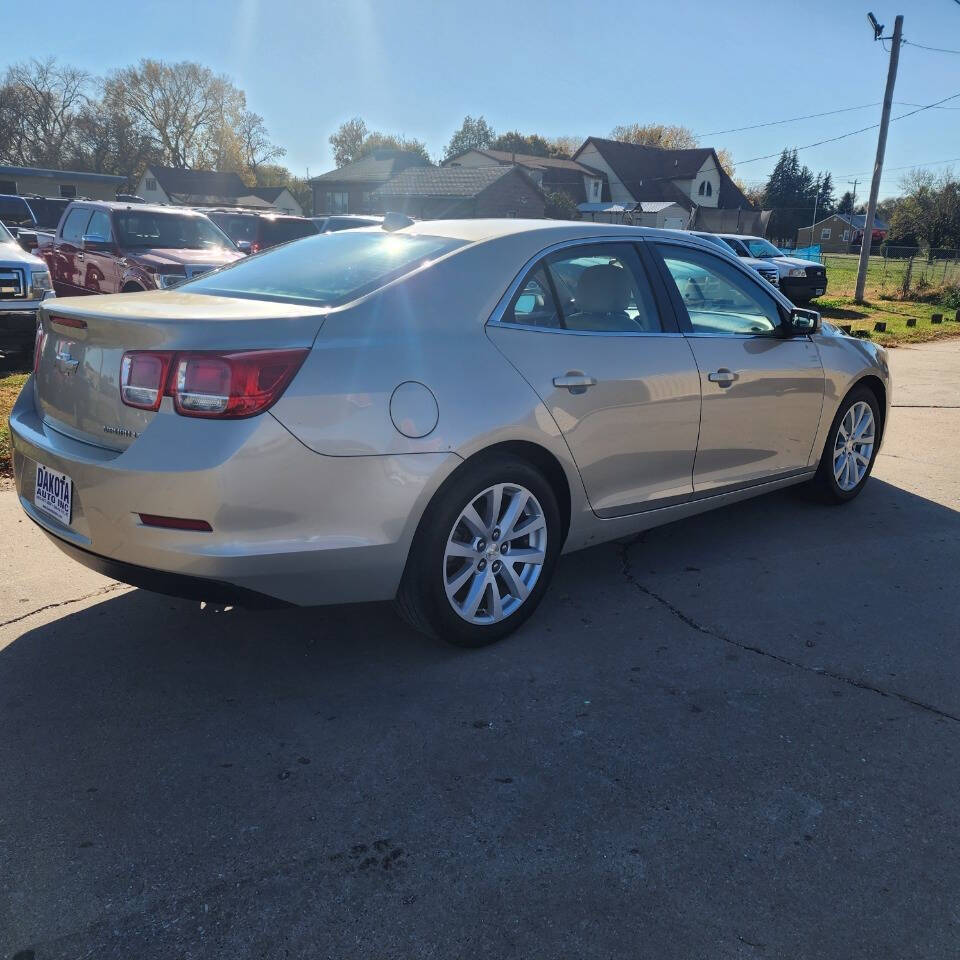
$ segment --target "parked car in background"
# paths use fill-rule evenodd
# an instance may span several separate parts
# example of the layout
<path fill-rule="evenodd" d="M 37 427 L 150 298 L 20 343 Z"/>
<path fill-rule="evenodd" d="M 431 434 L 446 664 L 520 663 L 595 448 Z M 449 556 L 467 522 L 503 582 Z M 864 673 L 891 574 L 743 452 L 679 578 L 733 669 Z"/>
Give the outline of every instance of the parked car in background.
<path fill-rule="evenodd" d="M 846 337 L 812 311 L 797 308 L 731 253 L 682 232 L 589 223 L 512 219 L 467 219 L 338 232 L 305 238 L 168 291 L 78 300 L 42 309 L 40 361 L 10 415 L 14 468 L 21 506 L 64 552 L 110 576 L 153 589 L 220 602 L 313 604 L 392 599 L 419 630 L 464 646 L 481 646 L 524 623 L 542 598 L 561 554 L 803 481 L 829 503 L 848 502 L 863 489 L 879 449 L 890 404 L 887 353 L 876 344 Z"/>
<path fill-rule="evenodd" d="M 319 232 L 326 233 L 372 226 L 378 226 L 382 224 L 384 217 L 377 215 L 348 215 L 331 215 L 314 217 L 310 218 L 317 226 Z"/>
<path fill-rule="evenodd" d="M 765 260 L 751 257 L 742 257 L 742 262 L 753 269 L 774 286 L 779 286 L 779 270 L 777 266 Z M 721 236 L 705 232 L 693 231 L 691 235 L 696 236 L 722 248 L 726 251 L 731 251 L 738 255 L 738 251 L 726 240 Z"/>
<path fill-rule="evenodd" d="M 254 253 L 307 236 L 314 235 L 318 232 L 316 225 L 308 218 L 289 215 L 237 209 L 210 209 L 206 213 L 230 238 L 243 253 Z"/>
<path fill-rule="evenodd" d="M 111 201 L 73 201 L 62 217 L 53 242 L 39 250 L 49 266 L 55 290 L 60 296 L 141 291 L 167 287 L 243 258 L 232 242 L 206 215 L 187 209 L 145 204 L 128 204 Z"/>
<path fill-rule="evenodd" d="M 826 269 L 822 264 L 789 256 L 763 237 L 720 234 L 718 236 L 728 244 L 739 257 L 751 260 L 758 259 L 775 266 L 779 272 L 779 287 L 793 303 L 807 303 L 825 293 L 827 288 Z"/>
<path fill-rule="evenodd" d="M 7 227 L 24 250 L 31 253 L 40 245 L 51 240 L 63 213 L 72 200 L 63 198 L 52 198 L 6 194 L 0 196 L 0 221 Z"/>
<path fill-rule="evenodd" d="M 0 356 L 12 355 L 29 356 L 35 344 L 37 325 L 37 309 L 42 301 L 54 295 L 49 271 L 43 260 L 24 251 L 7 228 L 0 223 Z"/>

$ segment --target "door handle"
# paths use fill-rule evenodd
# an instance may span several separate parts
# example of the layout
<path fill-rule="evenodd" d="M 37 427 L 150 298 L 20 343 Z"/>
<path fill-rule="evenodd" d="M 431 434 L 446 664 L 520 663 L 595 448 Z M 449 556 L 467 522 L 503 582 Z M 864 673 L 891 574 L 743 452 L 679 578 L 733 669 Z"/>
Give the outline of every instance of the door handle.
<path fill-rule="evenodd" d="M 722 387 L 728 387 L 734 382 L 739 379 L 739 375 L 725 368 L 720 368 L 719 370 L 708 375 L 708 380 L 717 384 Z"/>
<path fill-rule="evenodd" d="M 554 387 L 567 389 L 573 394 L 582 394 L 590 387 L 597 383 L 596 379 L 577 371 L 569 371 L 566 375 L 553 378 Z"/>

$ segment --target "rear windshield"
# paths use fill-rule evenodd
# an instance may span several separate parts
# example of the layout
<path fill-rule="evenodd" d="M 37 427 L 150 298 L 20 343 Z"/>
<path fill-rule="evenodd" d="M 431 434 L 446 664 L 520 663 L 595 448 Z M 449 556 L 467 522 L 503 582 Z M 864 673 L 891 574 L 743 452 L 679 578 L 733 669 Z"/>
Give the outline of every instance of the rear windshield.
<path fill-rule="evenodd" d="M 301 242 L 275 248 L 264 253 L 244 259 L 229 267 L 178 286 L 181 291 L 258 299 L 272 299 L 318 305 L 337 305 L 366 294 L 411 271 L 464 245 L 465 241 L 435 236 L 406 236 L 375 231 L 343 231 L 305 238 Z"/>
<path fill-rule="evenodd" d="M 267 244 L 272 246 L 309 236 L 314 235 L 318 232 L 315 224 L 306 219 L 290 218 L 279 218 L 277 219 L 265 219 L 263 226 L 264 232 L 264 239 Z"/>
<path fill-rule="evenodd" d="M 32 213 L 24 198 L 12 196 L 1 196 L 0 201 L 0 221 L 9 226 L 34 226 L 34 221 Z"/>
<path fill-rule="evenodd" d="M 257 240 L 257 231 L 258 221 L 256 217 L 240 215 L 220 214 L 212 214 L 211 218 L 234 242 L 246 241 L 252 243 Z"/>
<path fill-rule="evenodd" d="M 63 213 L 68 205 L 73 201 L 69 199 L 45 198 L 31 198 L 28 202 L 35 215 L 38 226 L 56 229 Z"/>
<path fill-rule="evenodd" d="M 119 210 L 114 213 L 114 224 L 119 245 L 126 248 L 159 249 L 235 249 L 233 244 L 225 234 L 205 216 L 189 216 L 156 212 L 148 210 Z"/>

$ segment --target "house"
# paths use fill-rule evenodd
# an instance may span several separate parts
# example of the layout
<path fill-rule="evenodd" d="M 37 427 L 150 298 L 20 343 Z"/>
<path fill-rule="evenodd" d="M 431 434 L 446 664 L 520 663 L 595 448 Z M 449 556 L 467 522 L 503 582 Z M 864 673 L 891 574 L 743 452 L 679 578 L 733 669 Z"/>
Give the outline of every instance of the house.
<path fill-rule="evenodd" d="M 440 166 L 412 166 L 372 192 L 370 198 L 371 212 L 397 211 L 423 219 L 485 217 L 509 217 L 540 218 L 544 216 L 546 199 L 542 191 L 519 166 L 498 165 L 470 167 Z"/>
<path fill-rule="evenodd" d="M 609 190 L 606 186 L 606 175 L 601 171 L 574 160 L 566 158 L 552 158 L 488 149 L 473 149 L 444 161 L 444 166 L 459 167 L 507 166 L 514 165 L 520 166 L 527 174 L 545 193 L 558 192 L 566 193 L 576 203 L 598 203 L 604 200 L 610 200 Z"/>
<path fill-rule="evenodd" d="M 621 142 L 602 138 L 589 137 L 576 152 L 573 159 L 606 175 L 612 202 L 626 206 L 642 202 L 673 202 L 691 212 L 699 207 L 733 210 L 751 210 L 752 204 L 722 168 L 716 153 L 712 148 L 664 149 Z"/>
<path fill-rule="evenodd" d="M 578 205 L 582 218 L 596 222 L 621 223 L 661 228 L 682 230 L 689 228 L 690 212 L 678 203 L 671 201 L 642 201 L 638 203 L 626 205 L 611 202 L 591 203 L 582 203 Z"/>
<path fill-rule="evenodd" d="M 862 243 L 866 218 L 864 214 L 836 213 L 810 226 L 801 228 L 797 230 L 797 247 L 820 245 L 822 252 L 835 253 L 843 253 L 859 251 Z M 888 224 L 879 217 L 875 217 L 872 235 L 871 246 L 881 243 L 886 237 L 889 229 Z"/>
<path fill-rule="evenodd" d="M 0 165 L 0 194 L 70 198 L 83 197 L 99 200 L 111 200 L 126 186 L 126 177 L 103 174 L 28 167 Z"/>
<path fill-rule="evenodd" d="M 148 202 L 175 205 L 202 206 L 235 206 L 274 210 L 302 215 L 303 210 L 286 187 L 248 187 L 237 173 L 173 168 L 150 164 L 142 176 L 136 192 Z"/>
<path fill-rule="evenodd" d="M 392 149 L 375 150 L 358 160 L 309 180 L 313 191 L 313 209 L 315 215 L 368 213 L 375 212 L 371 204 L 371 195 L 380 187 L 409 168 L 430 166 L 429 162 L 419 153 Z"/>

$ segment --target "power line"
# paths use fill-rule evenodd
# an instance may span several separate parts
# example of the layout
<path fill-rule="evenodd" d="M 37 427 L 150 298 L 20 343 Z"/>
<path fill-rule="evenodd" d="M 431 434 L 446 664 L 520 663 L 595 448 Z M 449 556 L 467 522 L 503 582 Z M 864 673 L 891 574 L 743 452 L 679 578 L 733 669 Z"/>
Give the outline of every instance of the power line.
<path fill-rule="evenodd" d="M 892 171 L 908 169 L 914 169 L 927 167 L 949 163 L 960 162 L 960 157 L 955 158 L 949 158 L 944 160 L 920 163 L 907 164 L 896 167 L 885 167 L 885 171 Z M 837 175 L 841 177 L 849 177 L 870 174 L 872 170 Z"/>
<path fill-rule="evenodd" d="M 879 127 L 880 123 L 876 123 L 835 137 L 828 138 L 798 147 L 794 148 L 799 151 L 841 140 Z M 905 118 L 938 106 L 943 103 L 960 98 L 960 93 L 956 93 L 933 103 L 921 106 L 916 109 L 892 118 L 891 122 Z M 736 166 L 772 158 L 777 156 L 783 151 L 778 151 L 773 153 L 744 160 L 733 161 Z"/>
<path fill-rule="evenodd" d="M 894 101 L 895 105 L 915 106 L 919 107 L 923 105 L 919 104 L 905 101 Z M 948 107 L 940 106 L 933 109 L 946 110 L 960 110 L 960 107 Z M 960 3 L 960 0 L 957 1 Z"/>
<path fill-rule="evenodd" d="M 908 45 L 920 48 L 925 50 L 949 54 L 960 55 L 960 50 L 949 49 L 930 46 L 906 39 L 901 42 L 905 45 Z"/>
<path fill-rule="evenodd" d="M 823 117 L 878 106 L 878 102 L 872 103 L 790 118 L 771 121 L 740 127 L 700 134 L 695 134 L 695 138 L 714 136 L 784 124 L 809 119 Z"/>

